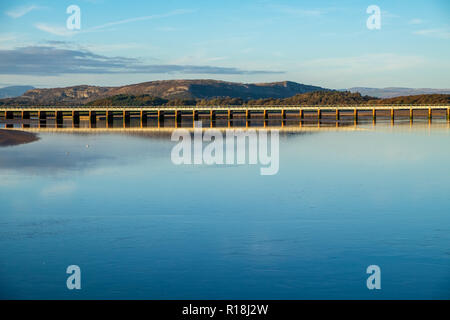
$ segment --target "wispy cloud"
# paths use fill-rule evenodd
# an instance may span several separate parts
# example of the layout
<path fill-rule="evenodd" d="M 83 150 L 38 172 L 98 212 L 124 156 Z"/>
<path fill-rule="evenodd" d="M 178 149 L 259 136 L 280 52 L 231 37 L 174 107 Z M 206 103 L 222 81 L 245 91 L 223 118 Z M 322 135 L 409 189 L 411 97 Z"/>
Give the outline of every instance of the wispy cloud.
<path fill-rule="evenodd" d="M 13 41 L 17 39 L 17 36 L 13 34 L 9 33 L 5 34 L 0 34 L 0 42 L 2 42 Z"/>
<path fill-rule="evenodd" d="M 428 36 L 436 38 L 445 39 L 450 39 L 450 30 L 442 28 L 438 28 L 436 29 L 425 29 L 414 31 L 413 33 L 417 35 Z"/>
<path fill-rule="evenodd" d="M 396 19 L 401 17 L 399 15 L 392 12 L 386 10 L 382 10 L 381 13 L 382 18 L 385 19 Z"/>
<path fill-rule="evenodd" d="M 415 19 L 411 19 L 408 23 L 414 25 L 422 24 L 424 21 L 422 19 L 416 18 Z"/>
<path fill-rule="evenodd" d="M 26 6 L 18 7 L 6 12 L 7 15 L 13 18 L 19 18 L 34 10 L 39 9 L 39 7 L 35 5 L 29 5 L 31 6 Z"/>
<path fill-rule="evenodd" d="M 130 18 L 116 21 L 107 23 L 97 26 L 90 28 L 90 30 L 96 30 L 123 24 L 140 21 L 141 21 L 164 18 L 174 16 L 195 12 L 195 10 L 187 9 L 179 9 L 164 14 L 160 14 L 145 16 Z"/>
<path fill-rule="evenodd" d="M 40 30 L 54 35 L 63 36 L 72 36 L 78 33 L 79 31 L 70 30 L 65 27 L 61 26 L 54 26 L 42 23 L 37 23 L 36 22 L 35 27 Z"/>
<path fill-rule="evenodd" d="M 305 17 L 306 16 L 311 17 L 315 17 L 320 16 L 326 13 L 328 11 L 324 9 L 309 9 L 284 5 L 278 4 L 270 4 L 269 7 L 274 10 L 281 13 L 286 14 Z"/>
<path fill-rule="evenodd" d="M 279 71 L 251 70 L 247 70 L 231 67 L 223 67 L 203 65 L 150 64 L 144 64 L 140 59 L 124 57 L 110 57 L 93 53 L 87 50 L 64 49 L 51 46 L 29 46 L 6 50 L 0 50 L 0 74 L 29 75 L 46 75 L 51 76 L 63 74 L 121 74 L 125 73 L 144 74 L 159 74 L 170 73 L 193 74 L 248 75 L 261 74 L 284 73 Z"/>
<path fill-rule="evenodd" d="M 177 31 L 177 28 L 166 26 L 159 26 L 161 27 L 157 27 L 157 29 L 158 31 L 169 32 Z"/>
<path fill-rule="evenodd" d="M 229 58 L 225 56 L 221 56 L 219 57 L 214 57 L 208 58 L 205 60 L 211 62 L 218 61 L 226 60 Z"/>
<path fill-rule="evenodd" d="M 74 31 L 76 30 L 68 30 L 65 26 L 57 25 L 49 25 L 45 23 L 36 23 L 35 27 L 40 30 L 51 34 L 65 37 L 74 35 L 82 33 L 99 32 L 105 29 L 119 25 L 140 21 L 144 21 L 148 20 L 165 18 L 194 12 L 197 10 L 185 9 L 179 9 L 167 13 L 145 16 L 131 18 L 110 22 L 100 25 L 85 29 Z"/>

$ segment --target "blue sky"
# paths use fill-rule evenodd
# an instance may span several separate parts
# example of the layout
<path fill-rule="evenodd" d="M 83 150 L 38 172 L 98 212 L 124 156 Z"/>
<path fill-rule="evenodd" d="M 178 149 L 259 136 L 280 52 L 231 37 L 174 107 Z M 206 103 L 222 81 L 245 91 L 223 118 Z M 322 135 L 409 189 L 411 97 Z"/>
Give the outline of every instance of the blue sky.
<path fill-rule="evenodd" d="M 4 1 L 0 5 L 0 86 L 23 84 L 41 87 L 53 87 L 83 84 L 100 85 L 120 85 L 162 79 L 186 79 L 203 78 L 245 82 L 266 82 L 287 80 L 333 88 L 346 88 L 354 86 L 383 87 L 389 86 L 450 88 L 450 2 L 446 0 L 414 1 L 269 1 L 177 1 L 173 0 L 155 1 L 72 0 L 68 1 Z M 81 30 L 68 30 L 66 8 L 74 3 L 81 8 Z M 370 4 L 381 8 L 381 30 L 369 30 L 365 24 L 370 15 L 365 11 Z"/>

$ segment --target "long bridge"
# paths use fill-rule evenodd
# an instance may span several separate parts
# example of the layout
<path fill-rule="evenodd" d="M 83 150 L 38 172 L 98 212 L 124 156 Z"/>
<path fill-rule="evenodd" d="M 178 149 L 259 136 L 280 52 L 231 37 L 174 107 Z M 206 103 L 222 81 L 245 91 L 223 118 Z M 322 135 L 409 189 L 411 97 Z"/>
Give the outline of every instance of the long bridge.
<path fill-rule="evenodd" d="M 246 105 L 236 106 L 163 106 L 159 107 L 147 106 L 21 106 L 0 106 L 0 117 L 6 122 L 17 119 L 24 121 L 35 119 L 44 122 L 48 119 L 54 119 L 58 125 L 62 125 L 65 118 L 71 118 L 73 127 L 79 126 L 81 118 L 88 120 L 90 125 L 94 127 L 99 119 L 106 119 L 106 127 L 113 126 L 114 119 L 121 119 L 124 127 L 129 126 L 131 118 L 139 118 L 142 127 L 146 126 L 149 119 L 157 119 L 159 128 L 163 126 L 165 120 L 169 118 L 173 119 L 176 127 L 182 120 L 187 118 L 196 121 L 200 119 L 209 119 L 212 127 L 217 119 L 228 120 L 229 125 L 235 119 L 244 119 L 248 121 L 256 119 L 264 120 L 264 124 L 271 119 L 281 119 L 283 124 L 289 119 L 297 118 L 301 121 L 308 119 L 320 120 L 326 118 L 338 121 L 342 119 L 353 119 L 356 123 L 360 118 L 376 120 L 379 116 L 390 118 L 392 122 L 398 116 L 409 117 L 410 121 L 417 117 L 426 118 L 430 121 L 435 117 L 444 118 L 450 122 L 450 105 L 365 105 L 321 105 L 257 106 Z"/>

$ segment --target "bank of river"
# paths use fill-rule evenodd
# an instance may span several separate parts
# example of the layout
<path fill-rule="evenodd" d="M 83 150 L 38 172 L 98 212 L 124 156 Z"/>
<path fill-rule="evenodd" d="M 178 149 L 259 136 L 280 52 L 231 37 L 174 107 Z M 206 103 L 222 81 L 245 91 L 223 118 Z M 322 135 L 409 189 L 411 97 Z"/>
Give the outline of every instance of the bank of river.
<path fill-rule="evenodd" d="M 36 141 L 39 139 L 36 134 L 28 132 L 9 130 L 0 129 L 0 147 L 5 147 L 29 143 Z"/>

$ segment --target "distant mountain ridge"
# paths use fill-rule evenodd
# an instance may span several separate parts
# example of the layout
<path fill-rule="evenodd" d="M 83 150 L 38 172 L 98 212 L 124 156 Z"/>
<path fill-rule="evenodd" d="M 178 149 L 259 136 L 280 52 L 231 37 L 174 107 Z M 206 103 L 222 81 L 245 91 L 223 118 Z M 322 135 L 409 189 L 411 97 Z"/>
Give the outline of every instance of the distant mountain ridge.
<path fill-rule="evenodd" d="M 25 92 L 35 88 L 32 86 L 9 86 L 1 88 L 0 89 L 0 99 L 3 98 L 8 98 L 17 97 L 23 95 Z"/>
<path fill-rule="evenodd" d="M 209 99 L 219 97 L 225 97 L 247 99 L 282 98 L 286 98 L 298 94 L 316 91 L 330 91 L 330 89 L 287 81 L 267 83 L 240 83 L 212 80 L 164 80 L 162 81 L 154 81 L 135 84 L 117 87 L 104 87 L 83 85 L 63 88 L 43 89 L 34 89 L 26 91 L 21 97 L 0 100 L 0 104 L 37 105 L 81 105 L 96 100 L 113 96 L 122 95 L 147 95 L 171 100 L 178 99 Z"/>
<path fill-rule="evenodd" d="M 0 98 L 0 105 L 75 105 L 119 103 L 169 104 L 201 103 L 242 103 L 246 101 L 257 100 L 263 104 L 267 102 L 263 99 L 280 100 L 279 103 L 289 103 L 291 100 L 281 101 L 281 100 L 308 93 L 321 92 L 330 93 L 327 95 L 305 96 L 305 101 L 298 97 L 294 100 L 298 102 L 309 102 L 314 103 L 323 99 L 328 102 L 337 101 L 352 103 L 357 101 L 361 102 L 372 99 L 385 99 L 396 98 L 396 101 L 420 101 L 426 103 L 449 101 L 441 95 L 450 94 L 450 89 L 420 89 L 391 87 L 385 88 L 354 87 L 349 89 L 335 90 L 288 81 L 264 83 L 241 83 L 213 80 L 160 80 L 122 86 L 110 87 L 83 85 L 59 88 L 39 89 L 28 86 L 14 86 L 0 89 L 0 97 L 3 91 L 3 96 L 8 98 Z M 338 95 L 330 94 L 344 91 L 361 94 L 362 97 L 347 95 Z M 424 98 L 423 95 L 431 95 Z"/>
<path fill-rule="evenodd" d="M 358 87 L 351 87 L 353 88 L 343 89 L 340 91 L 349 91 L 353 93 L 357 92 L 363 94 L 361 95 L 366 95 L 379 98 L 391 98 L 395 97 L 416 95 L 433 94 L 450 94 L 450 89 L 443 89 L 421 88 L 415 88 L 393 87 L 380 88 Z"/>

